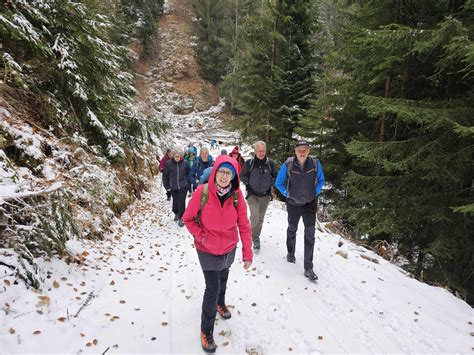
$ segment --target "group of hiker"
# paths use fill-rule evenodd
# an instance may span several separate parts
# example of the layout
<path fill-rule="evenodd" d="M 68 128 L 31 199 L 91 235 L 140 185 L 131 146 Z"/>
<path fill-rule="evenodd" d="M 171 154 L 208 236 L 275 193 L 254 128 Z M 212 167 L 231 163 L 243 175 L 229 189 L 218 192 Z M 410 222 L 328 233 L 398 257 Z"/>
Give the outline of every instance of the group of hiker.
<path fill-rule="evenodd" d="M 272 196 L 274 186 L 286 200 L 288 219 L 288 226 L 286 236 L 287 251 L 286 260 L 291 263 L 296 263 L 295 250 L 296 236 L 299 220 L 303 218 L 304 228 L 304 276 L 315 282 L 318 278 L 313 269 L 317 199 L 325 180 L 323 170 L 318 158 L 310 156 L 310 143 L 305 140 L 299 140 L 295 146 L 295 154 L 287 159 L 279 169 L 274 161 L 267 156 L 266 143 L 260 140 L 254 144 L 254 157 L 245 161 L 237 145 L 228 156 L 224 149 L 215 160 L 210 156 L 207 148 L 202 147 L 197 157 L 195 147 L 189 146 L 185 152 L 169 151 L 160 163 L 160 169 L 163 173 L 163 184 L 167 192 L 168 199 L 173 196 L 173 211 L 180 227 L 185 225 L 194 238 L 194 242 L 206 284 L 202 305 L 201 322 L 201 346 L 205 352 L 215 352 L 216 346 L 213 336 L 214 321 L 218 312 L 223 319 L 231 318 L 231 313 L 225 303 L 226 287 L 230 268 L 235 258 L 237 244 L 240 236 L 244 268 L 248 269 L 252 265 L 253 251 L 261 248 L 260 237 L 266 211 Z M 240 182 L 246 186 L 246 198 L 242 193 Z M 192 196 L 186 209 L 185 207 L 188 191 Z M 247 216 L 247 203 L 250 210 L 250 222 Z M 207 177 L 203 178 L 207 171 Z"/>

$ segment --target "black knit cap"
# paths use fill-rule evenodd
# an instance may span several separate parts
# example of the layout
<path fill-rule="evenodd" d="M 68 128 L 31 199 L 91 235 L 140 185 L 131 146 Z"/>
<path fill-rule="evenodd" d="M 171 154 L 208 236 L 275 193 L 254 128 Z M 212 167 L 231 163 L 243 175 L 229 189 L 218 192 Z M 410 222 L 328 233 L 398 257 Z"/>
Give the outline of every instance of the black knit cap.
<path fill-rule="evenodd" d="M 310 147 L 310 145 L 308 141 L 303 139 L 299 140 L 298 140 L 295 147 L 297 148 L 298 147 Z"/>

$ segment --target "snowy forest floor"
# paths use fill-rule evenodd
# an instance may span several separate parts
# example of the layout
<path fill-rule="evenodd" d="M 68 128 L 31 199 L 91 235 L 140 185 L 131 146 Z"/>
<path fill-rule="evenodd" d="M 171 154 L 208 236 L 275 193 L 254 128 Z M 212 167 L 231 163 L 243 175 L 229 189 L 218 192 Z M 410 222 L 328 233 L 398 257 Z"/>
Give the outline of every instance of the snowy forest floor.
<path fill-rule="evenodd" d="M 217 319 L 215 333 L 219 352 L 243 354 L 253 348 L 260 353 L 380 352 L 389 353 L 409 352 L 424 353 L 453 352 L 468 353 L 472 351 L 472 327 L 473 313 L 471 307 L 444 289 L 429 286 L 407 276 L 397 267 L 380 258 L 378 265 L 359 257 L 361 253 L 376 256 L 346 241 L 343 247 L 348 253 L 347 260 L 336 254 L 340 236 L 318 233 L 315 252 L 315 270 L 321 279 L 316 283 L 310 283 L 303 275 L 302 255 L 303 245 L 302 224 L 298 230 L 296 264 L 287 263 L 285 242 L 286 214 L 280 202 L 273 201 L 269 208 L 262 234 L 262 250 L 255 256 L 251 271 L 243 270 L 239 249 L 238 258 L 231 269 L 226 300 L 234 316 L 229 320 Z M 23 285 L 8 285 L 8 292 L 0 295 L 3 316 L 0 325 L 1 353 L 78 353 L 121 352 L 200 353 L 199 333 L 201 304 L 204 287 L 204 280 L 191 237 L 185 228 L 178 228 L 158 177 L 156 188 L 130 208 L 115 228 L 115 232 L 102 241 L 69 242 L 68 247 L 83 258 L 82 265 L 68 265 L 58 259 L 42 262 L 41 268 L 49 277 L 46 282 L 51 286 L 41 293 L 26 291 Z"/>
<path fill-rule="evenodd" d="M 399 268 L 363 248 L 346 241 L 341 248 L 348 253 L 347 259 L 336 254 L 341 236 L 317 232 L 314 263 L 320 281 L 311 284 L 303 275 L 303 227 L 301 222 L 297 236 L 296 264 L 286 263 L 286 214 L 283 203 L 273 201 L 269 206 L 261 236 L 262 248 L 249 271 L 243 270 L 240 249 L 229 276 L 227 303 L 232 313 L 231 320 L 216 319 L 215 335 L 219 353 L 257 354 L 284 353 L 381 353 L 438 353 L 442 352 L 473 353 L 474 312 L 471 307 L 442 288 L 426 285 L 410 277 Z M 59 259 L 37 260 L 44 285 L 41 291 L 28 289 L 21 283 L 15 283 L 13 274 L 0 275 L 0 353 L 202 353 L 199 339 L 201 303 L 204 290 L 204 280 L 192 239 L 186 228 L 179 228 L 173 220 L 171 205 L 166 199 L 159 176 L 155 186 L 125 212 L 113 227 L 114 231 L 99 241 L 68 241 L 67 248 L 82 262 L 69 264 Z M 207 143 L 211 138 L 220 137 L 231 148 L 239 135 L 224 130 L 220 117 L 222 106 L 213 87 L 198 77 L 194 56 L 189 1 L 173 0 L 167 2 L 166 13 L 160 21 L 160 53 L 156 60 L 144 66 L 140 92 L 142 109 L 164 116 L 171 126 L 165 143 L 181 147 L 189 141 Z M 362 258 L 361 253 L 379 259 L 378 265 Z"/>

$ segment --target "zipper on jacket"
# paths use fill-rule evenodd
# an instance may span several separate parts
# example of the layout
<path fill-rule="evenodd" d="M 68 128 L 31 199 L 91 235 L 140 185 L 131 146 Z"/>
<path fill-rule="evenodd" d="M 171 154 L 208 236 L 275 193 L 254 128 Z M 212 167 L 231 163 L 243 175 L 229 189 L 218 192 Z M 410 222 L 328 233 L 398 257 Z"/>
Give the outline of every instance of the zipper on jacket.
<path fill-rule="evenodd" d="M 177 164 L 177 180 L 178 190 L 180 190 L 179 179 L 179 161 Z"/>

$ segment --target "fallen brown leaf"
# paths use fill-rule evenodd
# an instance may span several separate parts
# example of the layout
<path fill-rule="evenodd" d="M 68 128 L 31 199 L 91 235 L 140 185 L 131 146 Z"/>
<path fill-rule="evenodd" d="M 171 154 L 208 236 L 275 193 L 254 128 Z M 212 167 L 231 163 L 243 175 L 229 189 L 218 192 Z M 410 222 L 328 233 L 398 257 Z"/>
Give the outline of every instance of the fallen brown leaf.
<path fill-rule="evenodd" d="M 162 322 L 161 324 L 162 326 L 166 326 L 169 324 L 166 322 Z"/>
<path fill-rule="evenodd" d="M 15 334 L 16 330 L 13 328 L 9 328 L 9 333 L 11 334 Z"/>
<path fill-rule="evenodd" d="M 61 322 L 65 322 L 66 318 L 67 317 L 59 317 L 57 320 Z"/>
<path fill-rule="evenodd" d="M 229 344 L 229 342 L 227 341 L 223 343 L 222 346 L 228 346 Z"/>
<path fill-rule="evenodd" d="M 9 280 L 5 279 L 4 282 L 5 285 L 10 286 L 11 284 L 11 282 Z"/>
<path fill-rule="evenodd" d="M 32 333 L 35 335 L 37 335 L 41 334 L 41 331 L 38 330 Z"/>

